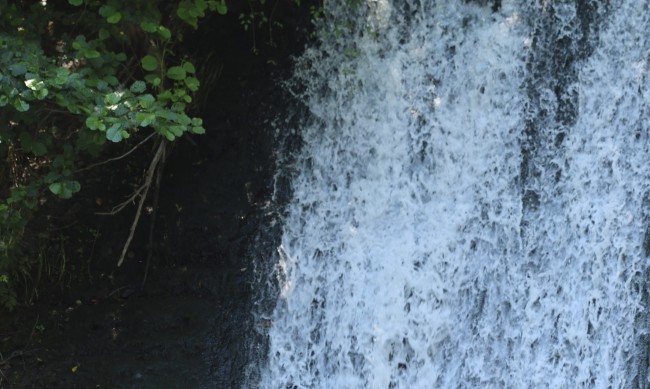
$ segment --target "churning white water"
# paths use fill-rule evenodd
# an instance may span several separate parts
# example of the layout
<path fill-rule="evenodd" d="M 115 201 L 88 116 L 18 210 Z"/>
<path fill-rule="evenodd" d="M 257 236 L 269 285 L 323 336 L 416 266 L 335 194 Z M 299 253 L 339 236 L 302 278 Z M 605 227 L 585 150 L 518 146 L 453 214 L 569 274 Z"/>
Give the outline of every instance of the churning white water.
<path fill-rule="evenodd" d="M 647 260 L 644 245 L 650 176 L 649 117 L 650 1 L 630 0 L 594 1 L 504 1 L 367 0 L 358 5 L 326 3 L 327 17 L 319 28 L 319 41 L 300 58 L 292 87 L 308 108 L 310 117 L 299 130 L 303 143 L 292 165 L 292 199 L 287 206 L 277 272 L 280 287 L 277 305 L 268 322 L 269 352 L 258 386 L 262 388 L 619 388 L 650 386 L 644 361 L 648 325 L 644 295 Z"/>

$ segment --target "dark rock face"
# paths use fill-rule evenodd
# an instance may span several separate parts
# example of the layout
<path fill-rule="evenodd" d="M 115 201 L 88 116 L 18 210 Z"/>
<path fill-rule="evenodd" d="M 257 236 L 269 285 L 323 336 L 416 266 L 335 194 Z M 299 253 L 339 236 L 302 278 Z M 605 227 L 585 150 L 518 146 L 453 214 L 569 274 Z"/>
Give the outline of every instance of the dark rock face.
<path fill-rule="evenodd" d="M 150 216 L 142 217 L 131 251 L 122 268 L 115 268 L 115 261 L 131 222 L 130 215 L 100 221 L 101 237 L 93 247 L 92 263 L 88 263 L 88 282 L 68 286 L 40 299 L 35 305 L 0 319 L 0 388 L 233 388 L 242 386 L 249 358 L 260 358 L 264 347 L 250 344 L 265 342 L 253 328 L 257 325 L 251 315 L 253 288 L 252 262 L 272 251 L 279 233 L 279 225 L 274 220 L 281 207 L 271 201 L 277 136 L 270 123 L 287 109 L 288 99 L 279 84 L 291 69 L 290 55 L 300 50 L 307 33 L 295 33 L 297 23 L 309 23 L 309 16 L 280 11 L 277 15 L 285 18 L 285 27 L 274 34 L 275 48 L 269 48 L 258 40 L 258 54 L 252 53 L 248 36 L 233 34 L 241 29 L 235 16 L 208 32 L 214 36 L 188 40 L 188 52 L 214 52 L 221 55 L 221 75 L 205 98 L 201 109 L 207 134 L 179 140 L 169 154 L 161 188 L 152 248 L 153 254 L 145 286 L 141 287 L 146 262 Z M 260 244 L 260 229 L 265 230 Z"/>

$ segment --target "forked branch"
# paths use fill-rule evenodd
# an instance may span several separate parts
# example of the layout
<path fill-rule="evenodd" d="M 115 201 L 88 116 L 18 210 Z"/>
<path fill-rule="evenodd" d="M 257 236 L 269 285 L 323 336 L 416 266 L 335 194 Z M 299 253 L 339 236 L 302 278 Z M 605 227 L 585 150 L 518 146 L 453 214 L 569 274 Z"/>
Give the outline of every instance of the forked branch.
<path fill-rule="evenodd" d="M 145 181 L 141 188 L 136 191 L 140 193 L 140 197 L 134 219 L 130 229 L 129 235 L 126 241 L 119 259 L 117 265 L 119 268 L 123 262 L 132 240 L 139 221 L 146 198 L 151 187 L 154 175 L 161 162 L 164 158 L 167 144 L 167 140 L 161 137 L 160 137 L 158 141 L 159 142 L 146 174 Z"/>

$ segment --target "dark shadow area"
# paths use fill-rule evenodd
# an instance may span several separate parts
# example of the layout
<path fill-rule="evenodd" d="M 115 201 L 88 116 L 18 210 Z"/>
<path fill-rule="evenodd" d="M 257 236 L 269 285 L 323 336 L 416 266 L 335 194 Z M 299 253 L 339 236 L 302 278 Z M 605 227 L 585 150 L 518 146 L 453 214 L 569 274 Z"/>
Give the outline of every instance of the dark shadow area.
<path fill-rule="evenodd" d="M 265 227 L 263 214 L 271 213 L 272 177 L 275 170 L 276 134 L 270 122 L 286 109 L 288 98 L 278 83 L 291 73 L 291 56 L 300 52 L 308 35 L 309 19 L 308 4 L 298 8 L 293 2 L 280 2 L 275 14 L 280 25 L 273 30 L 273 45 L 269 45 L 268 33 L 257 32 L 255 53 L 252 49 L 250 32 L 243 33 L 238 10 L 231 7 L 229 16 L 205 19 L 186 47 L 188 55 L 206 62 L 196 70 L 215 74 L 207 93 L 198 96 L 197 112 L 204 118 L 206 136 L 185 136 L 175 144 L 166 161 L 157 212 L 150 198 L 123 267 L 115 267 L 131 223 L 135 206 L 115 216 L 99 216 L 82 210 L 106 211 L 132 193 L 131 178 L 140 176 L 144 162 L 120 161 L 105 167 L 100 182 L 85 182 L 84 191 L 70 203 L 58 202 L 45 211 L 71 222 L 59 232 L 60 242 L 43 250 L 42 255 L 56 256 L 60 269 L 42 269 L 43 292 L 33 298 L 35 304 L 4 315 L 0 321 L 0 388 L 233 388 L 241 385 L 247 361 L 246 342 L 251 336 L 251 246 L 259 229 Z M 146 283 L 141 287 L 147 264 L 149 229 L 155 213 L 156 219 Z"/>

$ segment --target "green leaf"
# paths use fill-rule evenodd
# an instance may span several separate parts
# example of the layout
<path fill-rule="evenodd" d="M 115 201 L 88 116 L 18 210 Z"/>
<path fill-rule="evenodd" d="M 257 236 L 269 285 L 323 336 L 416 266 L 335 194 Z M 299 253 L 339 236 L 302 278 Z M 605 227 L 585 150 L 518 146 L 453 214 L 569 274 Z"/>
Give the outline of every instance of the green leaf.
<path fill-rule="evenodd" d="M 93 142 L 97 144 L 97 145 L 101 145 L 105 144 L 106 140 L 107 140 L 105 136 L 103 136 L 103 134 L 99 132 L 93 132 L 93 137 L 92 135 Z"/>
<path fill-rule="evenodd" d="M 207 7 L 205 0 L 195 0 L 195 7 L 203 13 Z"/>
<path fill-rule="evenodd" d="M 117 105 L 118 106 L 113 109 L 113 114 L 116 116 L 121 116 L 125 115 L 131 111 L 129 107 L 132 105 L 129 99 L 125 102 Z M 118 120 L 118 121 L 123 119 L 114 118 L 110 118 L 113 119 Z M 129 104 L 129 106 L 128 107 L 125 103 Z"/>
<path fill-rule="evenodd" d="M 98 117 L 94 116 L 91 116 L 87 118 L 85 123 L 87 127 L 91 130 L 99 130 L 104 131 L 106 127 L 105 126 L 102 121 Z"/>
<path fill-rule="evenodd" d="M 193 126 L 192 125 L 191 130 L 194 134 L 205 134 L 206 131 L 205 130 L 202 126 Z"/>
<path fill-rule="evenodd" d="M 20 112 L 25 112 L 29 110 L 30 106 L 28 103 L 20 99 L 16 99 L 13 103 L 15 109 Z"/>
<path fill-rule="evenodd" d="M 170 121 L 176 121 L 179 115 L 174 112 L 167 110 L 158 110 L 160 111 L 156 111 L 156 116 Z"/>
<path fill-rule="evenodd" d="M 107 39 L 110 37 L 110 33 L 105 29 L 103 28 L 99 30 L 99 34 L 98 34 L 100 39 L 103 40 Z"/>
<path fill-rule="evenodd" d="M 83 2 L 83 0 L 68 0 L 69 4 L 73 5 L 74 6 L 80 6 Z"/>
<path fill-rule="evenodd" d="M 176 89 L 173 91 L 173 95 L 172 100 L 175 101 L 179 101 L 183 96 L 187 95 L 187 91 L 184 89 L 182 89 L 178 88 L 180 89 Z"/>
<path fill-rule="evenodd" d="M 177 9 L 177 16 L 182 20 L 191 25 L 194 29 L 198 29 L 197 21 L 198 21 L 197 17 L 202 16 L 203 12 L 195 7 L 197 6 L 190 1 L 184 0 L 179 5 Z"/>
<path fill-rule="evenodd" d="M 116 143 L 122 140 L 123 139 L 122 134 L 120 130 L 120 124 L 116 123 L 111 126 L 106 132 L 106 138 L 111 141 Z"/>
<path fill-rule="evenodd" d="M 216 3 L 216 9 L 219 14 L 224 15 L 226 14 L 228 9 L 225 1 L 226 0 L 222 0 Z"/>
<path fill-rule="evenodd" d="M 142 58 L 141 63 L 144 70 L 148 71 L 152 71 L 156 69 L 158 67 L 159 63 L 157 59 L 157 58 L 152 55 L 147 55 Z"/>
<path fill-rule="evenodd" d="M 93 87 L 99 91 L 103 92 L 108 90 L 108 84 L 106 81 L 93 78 L 92 78 L 85 81 L 86 87 Z"/>
<path fill-rule="evenodd" d="M 156 23 L 145 21 L 144 21 L 140 23 L 141 28 L 145 31 L 151 33 L 152 33 L 156 32 L 158 28 L 158 24 Z"/>
<path fill-rule="evenodd" d="M 81 187 L 80 183 L 77 181 L 68 181 L 65 186 L 66 186 L 69 191 L 70 189 L 71 194 L 74 193 L 76 193 L 80 191 Z"/>
<path fill-rule="evenodd" d="M 71 198 L 73 194 L 79 191 L 81 187 L 78 181 L 64 181 L 62 182 L 56 182 L 49 185 L 49 190 L 54 194 L 61 198 L 66 199 Z"/>
<path fill-rule="evenodd" d="M 112 105 L 116 104 L 120 101 L 121 97 L 121 93 L 116 92 L 112 92 L 112 93 L 107 94 L 104 99 L 106 103 L 107 104 Z"/>
<path fill-rule="evenodd" d="M 144 127 L 145 127 L 151 124 L 155 121 L 156 117 L 155 113 L 150 113 L 140 112 L 136 114 L 136 122 L 139 126 Z"/>
<path fill-rule="evenodd" d="M 78 50 L 80 50 L 87 47 L 89 45 L 88 44 L 84 35 L 78 35 L 75 39 L 72 44 L 73 49 Z"/>
<path fill-rule="evenodd" d="M 177 137 L 183 136 L 182 135 L 186 128 L 183 126 L 177 125 L 173 125 L 168 127 L 170 132 L 171 132 Z"/>
<path fill-rule="evenodd" d="M 5 95 L 0 95 L 0 107 L 3 107 L 7 105 L 9 100 L 7 96 Z"/>
<path fill-rule="evenodd" d="M 170 131 L 165 129 L 163 132 L 163 135 L 170 141 L 174 141 L 175 137 Z"/>
<path fill-rule="evenodd" d="M 57 182 L 49 185 L 49 189 L 53 194 L 58 195 L 61 193 L 62 189 L 62 184 L 58 182 Z"/>
<path fill-rule="evenodd" d="M 48 89 L 44 88 L 43 88 L 33 92 L 35 97 L 39 100 L 43 100 L 48 94 L 49 93 Z"/>
<path fill-rule="evenodd" d="M 112 24 L 116 24 L 117 23 L 121 20 L 122 15 L 120 12 L 116 12 L 110 16 L 106 19 L 108 23 Z"/>
<path fill-rule="evenodd" d="M 55 73 L 56 73 L 54 77 L 50 79 L 50 82 L 56 86 L 60 87 L 64 85 L 69 80 L 70 72 L 68 69 L 61 67 L 57 67 L 55 71 Z"/>
<path fill-rule="evenodd" d="M 182 65 L 183 69 L 188 73 L 195 73 L 195 69 L 194 65 L 190 62 L 184 62 Z"/>
<path fill-rule="evenodd" d="M 99 10 L 99 14 L 103 17 L 107 18 L 117 12 L 116 11 L 112 6 L 108 5 L 102 5 Z"/>
<path fill-rule="evenodd" d="M 156 87 L 160 85 L 161 81 L 161 79 L 157 76 L 154 74 L 149 74 L 145 76 L 145 81 L 146 81 L 152 85 L 154 87 Z"/>
<path fill-rule="evenodd" d="M 163 92 L 158 94 L 158 100 L 162 102 L 168 101 L 171 99 L 172 95 L 171 91 L 170 90 L 166 90 Z"/>
<path fill-rule="evenodd" d="M 177 112 L 184 114 L 183 112 L 186 110 L 187 106 L 185 103 L 177 102 L 176 102 L 172 104 L 171 109 Z"/>
<path fill-rule="evenodd" d="M 188 8 L 188 12 L 189 16 L 195 20 L 199 19 L 197 18 L 203 16 L 203 14 L 200 9 L 199 9 L 195 7 L 190 7 L 192 8 Z"/>
<path fill-rule="evenodd" d="M 119 84 L 119 80 L 114 76 L 109 76 L 111 75 L 104 77 L 105 82 L 106 82 L 110 85 L 115 87 L 116 86 Z"/>
<path fill-rule="evenodd" d="M 167 73 L 167 77 L 173 80 L 177 80 L 178 81 L 182 80 L 186 78 L 186 72 L 182 67 L 178 66 L 174 66 L 169 68 Z"/>
<path fill-rule="evenodd" d="M 154 102 L 155 102 L 155 98 L 150 94 L 144 94 L 138 98 L 138 102 L 141 107 L 145 109 L 150 109 Z"/>
<path fill-rule="evenodd" d="M 27 87 L 32 90 L 37 90 L 43 87 L 44 84 L 43 81 L 41 81 L 37 79 L 29 79 L 24 82 Z"/>
<path fill-rule="evenodd" d="M 100 57 L 100 53 L 96 50 L 89 49 L 87 50 L 83 50 L 81 51 L 81 55 L 86 58 L 89 59 L 99 58 Z"/>
<path fill-rule="evenodd" d="M 180 124 L 184 126 L 187 126 L 191 124 L 192 120 L 184 113 L 180 113 L 178 116 L 178 118 L 177 122 Z"/>
<path fill-rule="evenodd" d="M 28 71 L 25 65 L 21 63 L 17 63 L 9 66 L 9 70 L 10 70 L 12 75 L 15 76 L 19 76 L 24 74 Z"/>
<path fill-rule="evenodd" d="M 159 26 L 158 31 L 158 32 L 160 35 L 164 40 L 168 40 L 171 39 L 171 31 L 167 28 L 163 26 Z"/>
<path fill-rule="evenodd" d="M 177 15 L 180 19 L 185 21 L 189 23 L 190 18 L 187 8 L 181 4 L 177 10 Z"/>
<path fill-rule="evenodd" d="M 194 126 L 202 126 L 203 122 L 204 121 L 200 118 L 192 118 L 191 123 Z"/>
<path fill-rule="evenodd" d="M 130 88 L 131 92 L 136 93 L 141 93 L 145 91 L 146 89 L 146 84 L 142 81 L 138 80 L 133 83 Z"/>
<path fill-rule="evenodd" d="M 199 89 L 200 83 L 198 79 L 194 77 L 188 77 L 185 79 L 185 83 L 187 87 L 190 91 L 195 92 Z"/>
<path fill-rule="evenodd" d="M 59 179 L 61 177 L 60 174 L 59 174 L 55 172 L 51 171 L 44 177 L 44 181 L 47 183 L 52 183 Z"/>
<path fill-rule="evenodd" d="M 26 101 L 30 101 L 34 100 L 35 97 L 32 90 L 28 89 L 20 92 L 19 96 L 23 98 Z"/>

